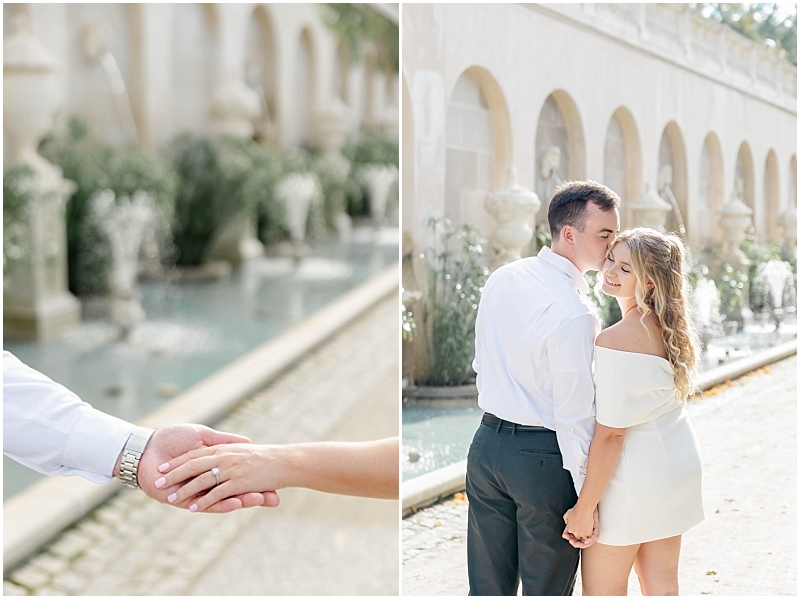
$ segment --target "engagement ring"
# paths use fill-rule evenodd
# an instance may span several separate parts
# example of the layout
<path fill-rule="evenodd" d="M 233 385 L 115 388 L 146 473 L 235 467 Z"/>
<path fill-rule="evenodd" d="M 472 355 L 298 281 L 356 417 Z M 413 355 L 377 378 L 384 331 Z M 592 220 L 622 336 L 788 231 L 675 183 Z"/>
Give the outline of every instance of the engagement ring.
<path fill-rule="evenodd" d="M 213 468 L 212 468 L 210 472 L 215 476 L 216 482 L 216 486 L 219 486 L 220 482 L 219 477 L 219 469 L 215 467 Z"/>

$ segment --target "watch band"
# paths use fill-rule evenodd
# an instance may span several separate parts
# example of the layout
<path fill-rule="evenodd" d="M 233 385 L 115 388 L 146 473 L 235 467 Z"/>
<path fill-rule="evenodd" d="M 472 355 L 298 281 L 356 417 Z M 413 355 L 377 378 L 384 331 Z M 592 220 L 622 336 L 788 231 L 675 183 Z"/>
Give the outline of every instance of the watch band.
<path fill-rule="evenodd" d="M 140 459 L 148 443 L 155 430 L 142 427 L 136 427 L 129 437 L 123 450 L 119 469 L 121 482 L 131 488 L 137 489 L 140 488 L 138 482 L 138 468 Z"/>

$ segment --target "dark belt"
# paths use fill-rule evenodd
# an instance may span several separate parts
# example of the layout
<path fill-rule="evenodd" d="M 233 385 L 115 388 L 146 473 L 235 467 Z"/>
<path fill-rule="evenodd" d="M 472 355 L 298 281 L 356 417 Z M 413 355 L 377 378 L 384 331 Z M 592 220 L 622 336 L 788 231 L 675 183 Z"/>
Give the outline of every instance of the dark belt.
<path fill-rule="evenodd" d="M 539 432 L 543 431 L 554 432 L 546 427 L 526 425 L 521 425 L 516 423 L 503 420 L 490 413 L 485 413 L 482 418 L 482 424 L 489 426 L 494 427 L 498 430 L 511 430 L 513 434 L 519 431 L 522 432 Z"/>

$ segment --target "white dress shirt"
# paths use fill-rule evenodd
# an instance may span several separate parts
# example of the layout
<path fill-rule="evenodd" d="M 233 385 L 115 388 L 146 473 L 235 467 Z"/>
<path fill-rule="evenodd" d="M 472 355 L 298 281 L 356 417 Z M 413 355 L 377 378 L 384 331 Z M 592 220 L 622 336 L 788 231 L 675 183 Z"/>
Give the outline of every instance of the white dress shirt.
<path fill-rule="evenodd" d="M 588 287 L 581 273 L 572 262 L 544 247 L 537 256 L 518 260 L 496 270 L 486 281 L 479 306 L 476 324 L 476 348 L 473 366 L 476 372 L 480 407 L 504 420 L 524 425 L 543 426 L 556 432 L 565 468 L 571 473 L 578 495 L 585 477 L 589 446 L 595 431 L 594 386 L 592 376 L 594 342 L 601 329 L 600 321 L 583 299 Z"/>
<path fill-rule="evenodd" d="M 3 351 L 3 454 L 40 473 L 51 475 L 79 475 L 93 482 L 102 483 L 111 480 L 114 466 L 135 425 L 94 409 L 66 388 L 24 364 L 11 353 Z"/>

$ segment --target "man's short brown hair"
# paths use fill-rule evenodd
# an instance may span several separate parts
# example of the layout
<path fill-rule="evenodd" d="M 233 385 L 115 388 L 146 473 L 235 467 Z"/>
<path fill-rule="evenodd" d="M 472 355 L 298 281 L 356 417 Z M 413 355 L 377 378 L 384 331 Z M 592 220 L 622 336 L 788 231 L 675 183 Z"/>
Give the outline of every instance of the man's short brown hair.
<path fill-rule="evenodd" d="M 585 227 L 587 203 L 591 201 L 604 211 L 619 208 L 621 200 L 616 193 L 606 186 L 590 180 L 564 182 L 557 187 L 549 205 L 548 214 L 548 221 L 552 238 L 557 239 L 564 226 L 569 225 L 583 232 Z"/>

